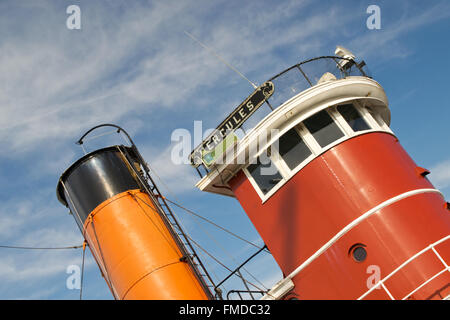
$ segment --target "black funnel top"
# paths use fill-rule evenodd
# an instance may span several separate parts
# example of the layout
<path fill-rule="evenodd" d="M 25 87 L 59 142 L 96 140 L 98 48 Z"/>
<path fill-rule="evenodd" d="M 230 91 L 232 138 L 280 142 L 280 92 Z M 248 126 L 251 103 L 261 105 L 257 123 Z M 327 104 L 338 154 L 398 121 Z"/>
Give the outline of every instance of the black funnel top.
<path fill-rule="evenodd" d="M 121 146 L 113 146 L 106 148 L 100 149 L 90 153 L 79 159 L 62 174 L 57 187 L 57 196 L 59 201 L 71 210 L 76 217 L 77 223 L 82 230 L 85 218 L 100 204 L 106 200 L 120 193 L 134 189 L 142 189 L 134 173 L 129 166 L 125 154 L 132 155 L 132 148 Z"/>

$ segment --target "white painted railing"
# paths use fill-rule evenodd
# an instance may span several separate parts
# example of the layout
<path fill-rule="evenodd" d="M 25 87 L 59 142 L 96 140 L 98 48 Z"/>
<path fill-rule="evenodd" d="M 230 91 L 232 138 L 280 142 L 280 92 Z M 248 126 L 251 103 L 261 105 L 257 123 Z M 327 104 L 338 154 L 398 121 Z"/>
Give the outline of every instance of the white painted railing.
<path fill-rule="evenodd" d="M 450 239 L 450 235 L 449 235 L 433 243 L 425 248 L 407 260 L 394 270 L 391 273 L 375 284 L 367 291 L 357 299 L 359 300 L 363 299 L 368 295 L 374 290 L 381 286 L 392 300 L 396 300 L 387 288 L 384 283 L 399 271 L 407 265 L 418 257 L 427 252 L 431 250 L 434 253 L 444 266 L 444 268 L 433 276 L 428 279 L 421 284 L 412 291 L 402 298 L 403 301 L 415 293 L 427 284 L 447 271 L 450 272 L 450 268 L 448 264 L 444 260 L 435 248 L 437 245 Z"/>
<path fill-rule="evenodd" d="M 276 300 L 282 297 L 294 287 L 293 278 L 314 261 L 342 237 L 359 224 L 380 210 L 404 199 L 413 196 L 425 193 L 439 193 L 443 198 L 443 194 L 437 189 L 429 188 L 417 189 L 402 193 L 385 201 L 374 207 L 357 218 L 347 225 L 305 261 L 286 277 L 278 282 L 261 300 Z M 384 288 L 383 282 L 388 279 L 383 279 L 384 281 L 375 285 L 375 289 L 379 285 Z M 362 296 L 359 299 L 363 298 L 373 290 L 373 287 Z M 388 290 L 385 287 L 385 290 L 391 298 L 394 299 Z M 450 236 L 440 240 L 442 242 L 448 239 Z M 407 261 L 405 264 L 409 263 L 411 261 Z M 429 247 L 423 250 L 428 250 L 430 246 Z M 399 268 L 404 266 L 402 264 Z M 434 246 L 439 243 L 435 243 Z M 414 260 L 414 257 L 410 258 Z"/>

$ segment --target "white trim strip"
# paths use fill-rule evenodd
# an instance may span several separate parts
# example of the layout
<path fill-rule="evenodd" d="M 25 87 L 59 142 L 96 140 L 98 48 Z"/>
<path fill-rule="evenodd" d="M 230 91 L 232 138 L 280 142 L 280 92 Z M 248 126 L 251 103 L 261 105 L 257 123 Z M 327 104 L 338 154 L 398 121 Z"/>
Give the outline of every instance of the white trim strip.
<path fill-rule="evenodd" d="M 396 196 L 385 201 L 363 214 L 359 217 L 347 225 L 330 240 L 318 250 L 308 259 L 298 267 L 289 275 L 286 278 L 292 279 L 296 275 L 313 261 L 330 247 L 340 238 L 357 225 L 364 220 L 376 212 L 392 204 L 401 200 L 418 194 L 425 193 L 437 193 L 442 194 L 439 190 L 435 189 L 417 189 L 415 190 L 409 191 Z"/>
<path fill-rule="evenodd" d="M 395 298 L 393 296 L 385 286 L 384 283 L 381 283 L 381 285 L 382 287 L 389 296 L 391 300 L 395 300 Z"/>
<path fill-rule="evenodd" d="M 449 267 L 437 251 L 434 247 L 434 245 L 431 249 L 439 259 L 444 266 L 445 268 L 449 268 Z"/>
<path fill-rule="evenodd" d="M 318 250 L 309 258 L 305 261 L 298 267 L 286 277 L 280 281 L 279 285 L 286 281 L 291 281 L 293 277 L 294 277 L 310 264 L 329 248 L 338 240 L 357 225 L 370 216 L 380 210 L 388 206 L 401 200 L 418 194 L 425 193 L 437 193 L 443 195 L 439 190 L 430 188 L 424 189 L 418 189 L 409 191 L 396 196 L 385 201 L 361 215 L 346 226 Z M 360 299 L 369 293 L 378 286 L 380 282 L 375 285 L 365 294 L 358 299 Z M 440 240 L 441 242 L 447 240 L 446 238 Z M 440 242 L 433 244 L 436 245 Z"/>
<path fill-rule="evenodd" d="M 373 289 L 381 283 L 383 283 L 389 279 L 392 276 L 406 265 L 419 256 L 430 249 L 431 248 L 449 239 L 450 239 L 450 235 L 449 235 L 445 237 L 428 246 L 416 254 L 411 257 L 403 263 L 393 271 L 387 276 L 374 285 L 374 286 L 361 296 L 357 299 L 359 300 L 363 299 L 366 296 L 373 291 Z"/>
<path fill-rule="evenodd" d="M 412 295 L 424 286 L 442 274 L 446 271 L 450 271 L 450 269 L 449 268 L 445 268 L 439 272 L 432 277 L 430 278 L 424 282 L 419 286 L 411 292 L 401 299 L 404 300 L 411 296 Z"/>

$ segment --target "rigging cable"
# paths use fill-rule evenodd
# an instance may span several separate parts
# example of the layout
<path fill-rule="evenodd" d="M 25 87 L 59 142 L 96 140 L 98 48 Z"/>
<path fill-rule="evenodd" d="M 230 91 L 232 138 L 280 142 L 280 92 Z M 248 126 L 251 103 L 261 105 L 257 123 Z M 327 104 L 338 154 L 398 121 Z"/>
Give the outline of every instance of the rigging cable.
<path fill-rule="evenodd" d="M 185 232 L 185 236 L 191 241 L 199 248 L 203 251 L 215 261 L 219 264 L 226 269 L 231 272 L 233 271 L 211 254 L 205 249 L 202 247 L 195 241 L 186 233 Z M 262 289 L 250 282 L 242 277 L 240 277 L 242 280 L 248 283 L 253 286 L 259 290 L 263 291 Z M 137 198 L 143 202 L 146 205 L 150 207 L 150 206 L 147 202 L 142 200 L 141 198 L 136 196 L 136 198 Z M 238 277 L 240 276 L 238 275 L 237 275 Z"/>
<path fill-rule="evenodd" d="M 80 286 L 80 300 L 82 300 L 83 281 L 84 275 L 85 257 L 85 251 L 87 243 L 86 239 L 83 244 L 82 261 L 81 273 Z"/>
<path fill-rule="evenodd" d="M 146 210 L 141 206 L 138 200 L 139 200 L 148 207 L 152 210 L 156 210 L 144 200 L 142 199 L 138 196 L 131 193 L 130 192 L 130 196 L 134 199 L 141 209 L 146 217 L 160 234 L 164 239 L 173 251 L 177 254 L 178 252 L 176 245 L 174 245 L 163 231 L 164 230 L 160 229 L 165 227 L 161 225 L 159 227 L 158 224 L 148 215 Z"/>
<path fill-rule="evenodd" d="M 204 252 L 215 261 L 220 265 L 226 269 L 230 272 L 234 272 L 224 264 L 210 253 L 205 249 L 202 247 L 187 234 L 185 235 L 200 249 Z M 261 291 L 265 291 L 238 274 L 234 273 L 237 277 L 241 278 L 241 280 L 251 285 L 257 289 Z"/>
<path fill-rule="evenodd" d="M 83 249 L 82 258 L 81 281 L 80 288 L 80 300 L 82 300 L 83 277 L 84 273 L 85 251 L 85 250 L 87 242 L 85 240 L 84 243 L 81 245 L 62 247 L 34 247 L 18 246 L 0 245 L 0 248 L 9 249 L 33 250 L 59 250 L 74 249 L 78 249 L 82 248 Z"/>
<path fill-rule="evenodd" d="M 151 208 L 153 210 L 155 210 L 155 208 L 153 207 L 148 203 L 144 200 L 139 197 L 140 196 L 134 195 L 133 194 L 133 198 L 135 198 L 139 200 L 147 206 Z M 191 239 L 185 232 L 184 234 L 186 238 L 186 241 L 188 241 L 188 238 Z M 181 244 L 185 244 L 184 243 L 180 238 Z M 214 283 L 215 282 L 211 281 L 212 285 L 214 285 Z M 165 214 L 164 209 L 162 212 Z M 145 210 L 143 208 L 143 210 L 145 214 Z M 176 232 L 176 233 L 178 236 L 180 235 Z M 151 218 L 147 216 L 149 219 Z M 183 227 L 182 227 L 183 229 L 185 228 Z M 171 245 L 170 245 L 171 247 L 173 246 Z M 177 250 L 175 249 L 174 249 L 175 251 Z M 170 221 L 169 222 L 170 224 Z"/>
<path fill-rule="evenodd" d="M 255 247 L 255 248 L 262 249 L 262 248 L 248 240 L 219 225 L 208 219 L 196 213 L 191 210 L 186 208 L 179 204 L 165 197 L 164 198 L 165 200 L 170 203 L 189 213 L 190 214 L 195 216 L 220 229 L 236 238 L 245 242 Z M 265 252 L 270 253 L 269 251 L 265 250 L 264 249 Z"/>
<path fill-rule="evenodd" d="M 0 245 L 0 248 L 9 249 L 15 249 L 34 250 L 57 250 L 72 249 L 76 249 L 83 248 L 83 245 L 72 246 L 62 247 L 32 247 L 18 246 Z"/>
<path fill-rule="evenodd" d="M 246 239 L 225 228 L 202 216 L 183 206 L 174 201 L 171 200 L 166 197 L 163 196 L 163 199 L 172 204 L 176 206 L 190 214 L 195 216 L 200 219 L 201 219 L 210 224 L 220 229 L 234 237 L 247 243 L 253 246 L 258 249 L 262 249 L 263 248 Z M 158 179 L 169 193 L 176 198 L 173 193 L 167 185 L 156 172 L 156 171 L 152 169 L 148 163 L 146 163 L 146 164 L 152 172 Z M 267 249 L 263 250 L 267 253 L 271 253 Z"/>
<path fill-rule="evenodd" d="M 215 238 L 211 235 L 199 225 L 198 225 L 203 232 L 228 256 L 232 260 L 237 263 L 236 259 L 217 241 L 216 242 Z M 268 288 L 260 281 L 249 271 L 244 267 L 241 268 L 251 276 L 249 277 L 251 277 L 263 287 L 268 290 Z M 259 250 L 263 251 L 265 250 L 264 246 L 263 248 L 259 248 Z M 218 226 L 219 228 L 221 227 L 219 226 Z"/>
<path fill-rule="evenodd" d="M 92 213 L 88 216 L 89 221 L 91 224 L 96 243 L 99 250 L 100 256 L 101 261 L 97 261 L 97 264 L 98 263 L 105 280 L 110 289 L 115 300 L 117 300 L 115 288 L 113 286 L 110 278 L 108 269 L 104 258 L 102 249 L 99 241 L 98 238 L 96 230 Z M 88 228 L 85 228 L 83 233 L 83 237 L 86 239 L 85 233 L 87 229 Z M 104 273 L 102 268 L 101 266 L 105 267 L 104 268 Z"/>
<path fill-rule="evenodd" d="M 161 195 L 160 195 L 164 200 L 197 217 L 224 231 L 229 234 L 255 247 L 268 253 L 271 253 L 263 247 L 260 247 L 253 243 L 241 237 L 227 229 L 196 213 L 188 209 L 174 201 L 172 201 Z M 148 163 L 146 164 L 152 172 L 158 179 L 170 194 L 174 196 L 174 194 L 167 185 L 156 172 L 156 171 L 152 169 Z M 242 269 L 246 272 L 257 282 L 266 289 L 268 288 L 244 267 Z M 203 232 L 212 240 L 217 243 L 212 236 L 207 233 L 200 225 L 198 225 Z M 231 257 L 232 260 L 236 261 L 223 247 L 219 245 L 219 246 L 227 255 Z M 192 241 L 194 240 L 186 234 Z M 258 290 L 262 290 L 260 288 L 256 287 Z"/>

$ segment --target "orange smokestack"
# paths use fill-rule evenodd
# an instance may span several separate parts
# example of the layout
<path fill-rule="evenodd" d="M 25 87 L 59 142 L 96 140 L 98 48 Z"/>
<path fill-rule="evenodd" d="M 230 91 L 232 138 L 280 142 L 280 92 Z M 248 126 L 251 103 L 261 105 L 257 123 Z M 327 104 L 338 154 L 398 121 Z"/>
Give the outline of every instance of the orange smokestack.
<path fill-rule="evenodd" d="M 157 194 L 153 193 L 144 178 L 139 153 L 134 147 L 114 146 L 98 150 L 88 154 L 77 161 L 62 174 L 57 187 L 57 194 L 59 201 L 69 208 L 85 238 L 94 257 L 115 299 L 165 299 L 188 300 L 211 299 L 212 295 L 192 260 L 192 253 L 189 253 L 176 232 L 166 214 L 157 200 Z"/>

